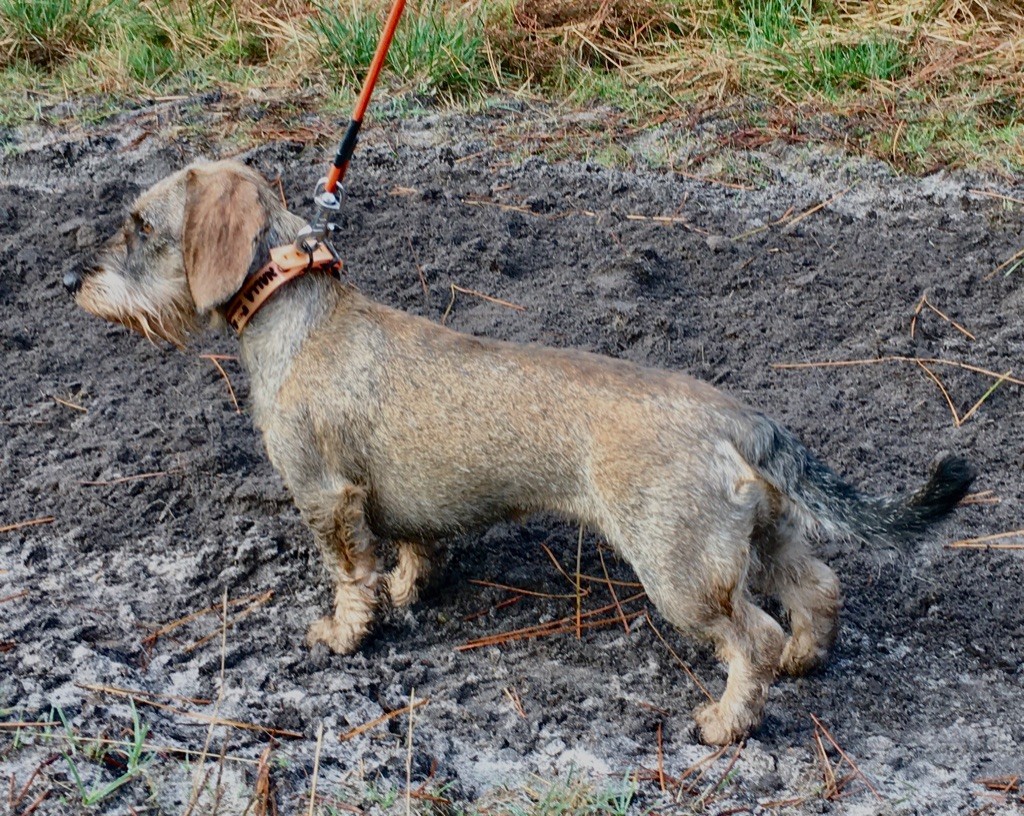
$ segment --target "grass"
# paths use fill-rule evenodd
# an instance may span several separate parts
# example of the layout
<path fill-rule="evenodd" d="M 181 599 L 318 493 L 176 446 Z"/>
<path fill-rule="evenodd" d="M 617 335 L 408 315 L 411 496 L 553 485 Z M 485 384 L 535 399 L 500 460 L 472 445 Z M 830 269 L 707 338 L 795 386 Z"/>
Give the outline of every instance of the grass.
<path fill-rule="evenodd" d="M 429 104 L 475 106 L 492 96 L 543 96 L 581 109 L 603 103 L 624 112 L 630 124 L 711 115 L 734 119 L 736 131 L 758 129 L 767 137 L 799 132 L 802 141 L 835 141 L 916 172 L 949 165 L 978 165 L 1016 170 L 1024 165 L 1024 9 L 1003 0 L 976 0 L 972 2 L 813 0 L 422 0 L 409 6 L 392 47 L 383 92 Z M 329 114 L 347 110 L 375 48 L 387 0 L 32 0 L 0 0 L 0 125 L 9 126 L 46 117 L 44 100 L 110 98 L 116 103 L 217 89 L 240 97 L 253 86 L 311 100 L 308 105 Z"/>
<path fill-rule="evenodd" d="M 153 755 L 145 752 L 145 744 L 148 728 L 141 721 L 133 701 L 131 702 L 131 714 L 133 727 L 131 738 L 122 749 L 112 752 L 105 744 L 81 742 L 61 709 L 53 710 L 63 725 L 67 748 L 62 753 L 78 792 L 82 806 L 88 808 L 98 805 L 108 799 L 113 793 L 139 776 L 153 760 Z M 76 757 L 101 765 L 114 765 L 122 769 L 117 777 L 107 782 L 91 787 L 87 785 Z M 111 757 L 116 752 L 117 757 Z"/>
<path fill-rule="evenodd" d="M 538 780 L 536 786 L 526 788 L 524 792 L 529 801 L 521 804 L 512 803 L 507 806 L 508 816 L 610 816 L 626 816 L 630 813 L 639 785 L 629 778 L 598 785 L 580 778 L 571 770 L 565 779 Z"/>
<path fill-rule="evenodd" d="M 31 773 L 22 776 L 20 784 L 16 784 L 15 773 L 10 774 L 7 802 L 16 812 L 21 804 L 25 813 L 33 812 L 41 802 L 49 797 L 71 805 L 76 810 L 97 808 L 95 812 L 105 812 L 114 794 L 143 775 L 156 759 L 156 754 L 146 741 L 150 728 L 143 723 L 132 701 L 130 709 L 131 727 L 126 739 L 111 739 L 104 736 L 88 737 L 78 731 L 62 708 L 52 707 L 44 721 L 20 724 L 12 731 L 0 730 L 0 748 L 0 764 L 24 751 L 39 753 L 39 748 L 45 748 L 48 756 L 36 763 Z M 46 768 L 60 759 L 64 760 L 68 776 L 43 773 Z M 17 714 L 13 709 L 0 709 L 0 723 Z"/>
<path fill-rule="evenodd" d="M 4 61 L 23 60 L 42 67 L 49 67 L 81 51 L 93 48 L 101 42 L 105 25 L 100 8 L 91 0 L 43 0 L 39 2 L 25 2 L 21 0 L 0 0 L 0 19 L 5 23 L 6 33 L 2 40 Z"/>
<path fill-rule="evenodd" d="M 150 731 L 132 704 L 129 727 L 106 720 L 97 727 L 99 736 L 89 736 L 59 708 L 52 708 L 47 716 L 17 729 L 0 729 L 0 763 L 22 752 L 19 762 L 10 763 L 8 803 L 18 812 L 30 812 L 42 800 L 59 803 L 70 812 L 149 812 L 200 777 L 209 797 L 195 800 L 194 813 L 210 810 L 204 803 L 220 802 L 221 812 L 236 812 L 228 802 L 247 803 L 245 813 L 313 813 L 323 816 L 356 812 L 379 813 L 411 813 L 424 816 L 643 816 L 655 812 L 707 812 L 733 782 L 739 749 L 710 751 L 676 780 L 641 767 L 611 777 L 570 767 L 564 772 L 529 779 L 513 788 L 495 788 L 474 801 L 460 801 L 459 793 L 432 770 L 426 780 L 405 783 L 386 777 L 365 778 L 357 769 L 334 766 L 334 780 L 318 788 L 315 805 L 309 805 L 312 788 L 308 770 L 313 749 L 312 740 L 267 743 L 258 761 L 250 751 L 226 750 L 218 756 L 170 741 L 150 744 Z M 21 716 L 12 709 L 0 709 L 0 722 Z M 105 737 L 111 727 L 119 734 L 115 739 Z M 222 774 L 226 762 L 232 772 Z"/>
<path fill-rule="evenodd" d="M 452 102 L 478 94 L 484 86 L 483 37 L 480 21 L 471 15 L 447 8 L 435 0 L 429 0 L 407 19 L 399 29 L 389 51 L 389 69 L 393 76 L 420 95 L 436 95 Z M 337 15 L 337 9 L 321 4 L 308 23 L 317 40 L 317 51 L 327 75 L 334 83 L 356 86 L 369 66 L 378 42 L 381 26 L 379 8 L 360 1 L 345 15 Z"/>

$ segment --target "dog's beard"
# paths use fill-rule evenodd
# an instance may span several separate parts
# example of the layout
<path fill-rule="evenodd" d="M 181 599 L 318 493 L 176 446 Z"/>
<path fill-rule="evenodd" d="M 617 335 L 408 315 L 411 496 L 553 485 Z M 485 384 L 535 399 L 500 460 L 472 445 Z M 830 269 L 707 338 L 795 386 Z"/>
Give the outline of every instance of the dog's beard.
<path fill-rule="evenodd" d="M 191 332 L 183 330 L 180 325 L 176 325 L 159 316 L 150 314 L 141 314 L 135 315 L 123 314 L 116 321 L 136 332 L 155 344 L 157 339 L 167 341 L 182 350 Z"/>
<path fill-rule="evenodd" d="M 85 310 L 103 319 L 123 325 L 154 343 L 162 339 L 182 349 L 188 339 L 199 327 L 184 277 L 166 280 L 143 290 L 123 277 L 108 270 L 103 270 L 89 275 L 75 300 Z"/>

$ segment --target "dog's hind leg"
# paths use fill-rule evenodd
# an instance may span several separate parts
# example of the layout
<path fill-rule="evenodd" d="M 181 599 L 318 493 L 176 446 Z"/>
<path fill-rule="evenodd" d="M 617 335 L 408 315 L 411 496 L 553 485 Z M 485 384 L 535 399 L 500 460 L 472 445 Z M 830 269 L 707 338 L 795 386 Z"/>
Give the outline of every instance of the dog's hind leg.
<path fill-rule="evenodd" d="M 425 542 L 401 541 L 397 543 L 397 564 L 387 577 L 387 588 L 393 606 L 399 608 L 411 605 L 418 600 L 420 588 L 427 581 L 434 566 L 436 554 L 434 546 Z"/>
<path fill-rule="evenodd" d="M 311 647 L 320 641 L 337 653 L 347 654 L 356 650 L 368 632 L 375 617 L 378 604 L 377 592 L 379 583 L 378 560 L 374 542 L 364 520 L 365 490 L 354 485 L 346 484 L 337 490 L 321 492 L 306 498 L 301 509 L 335 582 L 334 614 L 315 621 L 308 630 L 306 641 Z"/>
<path fill-rule="evenodd" d="M 676 627 L 712 641 L 719 658 L 729 666 L 726 687 L 720 699 L 711 701 L 694 712 L 702 741 L 713 744 L 725 744 L 742 739 L 760 724 L 770 685 L 776 676 L 785 638 L 781 625 L 751 601 L 747 586 L 752 557 L 751 533 L 765 509 L 766 490 L 740 460 L 710 463 L 718 468 L 718 480 L 694 484 L 685 470 L 682 479 L 640 482 L 643 492 L 626 504 L 608 505 L 615 514 L 606 525 L 610 539 L 633 566 L 649 597 L 664 617 Z M 628 516 L 616 509 L 626 505 L 645 512 Z"/>
<path fill-rule="evenodd" d="M 616 544 L 631 563 L 657 609 L 673 626 L 712 641 L 719 658 L 729 666 L 726 687 L 720 699 L 700 707 L 695 713 L 701 739 L 708 744 L 726 744 L 740 740 L 759 725 L 770 685 L 776 676 L 785 636 L 779 624 L 750 600 L 746 587 L 749 556 L 749 532 L 744 533 L 738 525 L 715 529 L 716 520 L 704 518 L 676 528 L 672 543 L 649 538 L 631 551 L 629 544 Z"/>
<path fill-rule="evenodd" d="M 838 616 L 841 605 L 841 592 L 838 578 L 828 566 L 811 554 L 803 526 L 783 511 L 771 531 L 764 556 L 765 579 L 764 588 L 779 599 L 788 614 L 792 633 L 785 646 L 780 661 L 780 671 L 790 675 L 803 675 L 818 668 L 824 663 L 835 640 L 838 629 Z"/>

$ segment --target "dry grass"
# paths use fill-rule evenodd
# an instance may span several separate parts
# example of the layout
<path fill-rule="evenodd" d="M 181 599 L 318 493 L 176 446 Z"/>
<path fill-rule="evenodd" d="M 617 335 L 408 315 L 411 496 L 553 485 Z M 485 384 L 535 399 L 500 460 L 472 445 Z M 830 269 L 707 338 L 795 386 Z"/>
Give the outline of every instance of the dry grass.
<path fill-rule="evenodd" d="M 872 152 L 914 170 L 964 162 L 966 157 L 999 156 L 1015 166 L 1024 164 L 1020 135 L 1024 112 L 1024 13 L 1018 3 L 917 0 L 910 2 L 855 2 L 811 3 L 786 0 L 726 3 L 708 0 L 668 3 L 651 0 L 583 0 L 558 4 L 542 0 L 521 0 L 512 7 L 512 24 L 492 33 L 508 68 L 535 83 L 573 93 L 602 69 L 623 78 L 623 85 L 649 101 L 651 109 L 675 105 L 694 112 L 741 108 L 740 116 L 767 138 L 787 138 L 799 132 Z"/>
<path fill-rule="evenodd" d="M 632 124 L 670 119 L 690 121 L 709 115 L 735 119 L 735 128 L 722 144 L 755 145 L 776 139 L 839 142 L 912 170 L 966 163 L 1024 167 L 1024 9 L 1011 0 L 871 0 L 733 0 L 421 0 L 405 13 L 385 76 L 392 94 L 414 93 L 448 103 L 478 100 L 490 94 L 540 94 L 582 104 L 605 102 L 626 112 Z M 133 98 L 193 93 L 214 87 L 241 96 L 253 86 L 272 97 L 298 99 L 296 105 L 345 109 L 374 45 L 386 0 L 366 0 L 335 7 L 305 0 L 143 0 L 133 4 L 122 0 L 0 0 L 0 97 L 8 124 L 39 114 L 39 97 L 55 101 L 62 96 Z"/>

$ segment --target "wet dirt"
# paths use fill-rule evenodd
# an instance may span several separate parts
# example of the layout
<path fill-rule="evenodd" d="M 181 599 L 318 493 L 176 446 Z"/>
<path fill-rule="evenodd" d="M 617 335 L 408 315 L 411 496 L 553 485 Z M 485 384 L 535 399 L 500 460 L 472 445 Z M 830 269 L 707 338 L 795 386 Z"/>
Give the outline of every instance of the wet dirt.
<path fill-rule="evenodd" d="M 917 357 L 960 361 L 998 373 L 1024 374 L 1021 272 L 990 274 L 1021 246 L 1022 180 L 943 173 L 920 179 L 898 177 L 880 163 L 786 145 L 730 158 L 754 183 L 743 188 L 646 167 L 655 136 L 622 143 L 629 168 L 531 156 L 528 139 L 513 152 L 497 137 L 518 114 L 475 117 L 417 117 L 368 129 L 352 167 L 341 249 L 350 281 L 374 298 L 471 333 L 589 350 L 690 372 L 760 407 L 795 431 L 815 452 L 865 491 L 882 494 L 914 486 L 938 451 L 963 452 L 977 465 L 982 498 L 899 552 L 825 541 L 820 549 L 842 580 L 846 600 L 837 648 L 824 672 L 773 686 L 763 727 L 744 745 L 686 771 L 715 752 L 696 742 L 690 714 L 704 697 L 679 660 L 715 695 L 725 678 L 710 650 L 675 634 L 652 609 L 624 627 L 614 607 L 584 619 L 604 623 L 575 633 L 575 575 L 578 530 L 553 518 L 504 525 L 452 542 L 440 584 L 408 612 L 392 613 L 358 655 L 343 658 L 303 646 L 304 629 L 329 606 L 330 588 L 310 539 L 244 413 L 237 413 L 210 354 L 232 355 L 233 339 L 206 333 L 185 353 L 157 347 L 73 308 L 59 280 L 115 228 L 133 195 L 204 150 L 147 134 L 135 118 L 93 134 L 37 134 L 11 149 L 0 164 L 0 443 L 0 527 L 47 517 L 41 524 L 0 532 L 0 709 L 6 722 L 65 719 L 76 735 L 131 739 L 130 693 L 158 756 L 91 812 L 185 813 L 242 813 L 258 788 L 258 760 L 269 745 L 268 780 L 280 813 L 305 813 L 314 769 L 324 812 L 403 810 L 410 779 L 414 809 L 513 811 L 555 779 L 632 799 L 631 812 L 918 813 L 1021 812 L 1020 787 L 993 792 L 994 780 L 1024 775 L 1024 552 L 947 548 L 948 542 L 1021 528 L 1022 388 L 1003 382 L 959 428 L 939 386 L 912 360 L 781 370 L 775 363 Z M 83 788 L 93 791 L 125 773 L 116 749 L 105 763 L 71 751 L 63 728 L 0 729 L 0 809 L 22 814 L 47 791 L 35 814 L 79 812 Z M 304 213 L 329 151 L 276 142 L 245 155 Z M 600 558 L 615 582 L 633 581 L 631 571 L 587 534 L 581 548 L 582 614 L 614 604 Z M 991 377 L 939 362 L 931 365 L 961 417 L 997 382 Z M 476 639 L 564 618 L 557 634 L 464 649 Z M 430 701 L 405 714 L 341 741 L 355 728 L 409 705 L 411 699 Z M 219 359 L 243 406 L 248 385 L 236 361 Z M 295 734 L 208 725 L 211 717 Z M 972 336 L 925 307 L 910 328 L 922 295 Z M 623 604 L 627 617 L 647 608 L 642 597 Z M 637 590 L 615 583 L 622 602 Z M 813 714 L 850 759 L 838 754 Z"/>

